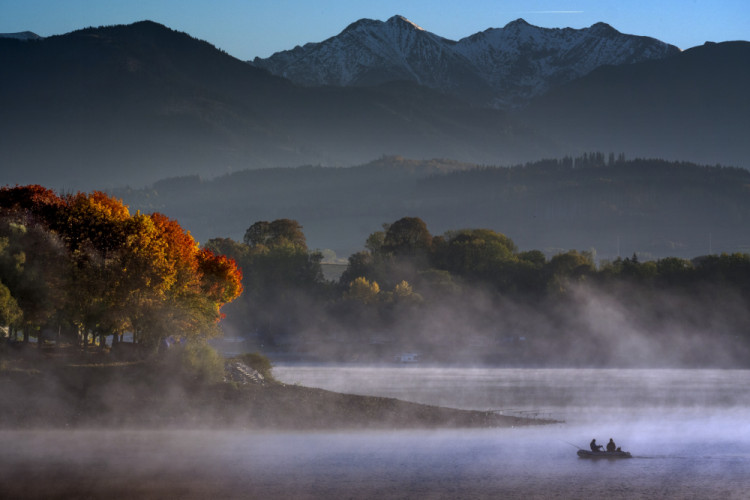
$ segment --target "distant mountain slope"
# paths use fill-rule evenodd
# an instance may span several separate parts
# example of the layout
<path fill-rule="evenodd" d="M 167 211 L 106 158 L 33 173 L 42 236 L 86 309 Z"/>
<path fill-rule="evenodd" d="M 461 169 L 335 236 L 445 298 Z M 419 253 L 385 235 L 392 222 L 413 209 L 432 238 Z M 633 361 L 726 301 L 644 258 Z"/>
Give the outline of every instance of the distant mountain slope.
<path fill-rule="evenodd" d="M 22 32 L 10 33 L 0 33 L 0 38 L 8 38 L 22 40 L 32 40 L 39 39 L 43 38 L 33 32 L 27 31 Z"/>
<path fill-rule="evenodd" d="M 243 171 L 207 181 L 197 177 L 166 179 L 147 189 L 115 191 L 134 210 L 159 211 L 177 219 L 203 243 L 212 237 L 229 237 L 241 241 L 246 229 L 256 221 L 290 217 L 302 223 L 310 248 L 331 248 L 342 258 L 362 249 L 369 234 L 407 215 L 424 219 L 435 236 L 453 228 L 490 228 L 510 236 L 521 248 L 557 251 L 596 249 L 600 258 L 626 257 L 638 252 L 656 257 L 677 256 L 690 258 L 712 252 L 750 252 L 750 196 L 750 171 L 657 160 L 631 160 L 595 154 L 576 159 L 548 160 L 511 168 L 489 167 L 446 161 L 423 162 L 389 157 L 357 167 L 343 168 L 308 167 Z"/>
<path fill-rule="evenodd" d="M 418 158 L 447 157 L 476 162 L 503 162 L 552 153 L 551 145 L 511 122 L 505 114 L 488 110 L 478 110 L 425 88 L 403 82 L 369 89 L 306 89 L 224 54 L 208 43 L 148 21 L 125 26 L 91 28 L 39 40 L 0 39 L 0 108 L 3 114 L 0 123 L 0 184 L 35 183 L 75 190 L 131 184 L 139 187 L 165 177 L 194 174 L 212 177 L 239 169 L 310 164 L 336 165 L 361 163 L 385 154 L 400 154 Z"/>
<path fill-rule="evenodd" d="M 682 159 L 711 164 L 719 163 L 750 168 L 750 42 L 725 42 L 720 44 L 708 43 L 665 59 L 628 65 L 601 67 L 588 75 L 554 90 L 532 102 L 519 116 L 538 129 L 581 151 L 599 150 L 627 152 L 628 156 L 657 157 L 677 160 Z"/>
<path fill-rule="evenodd" d="M 338 35 L 319 43 L 311 43 L 275 54 L 265 59 L 257 58 L 251 63 L 303 85 L 323 85 L 352 86 L 373 85 L 396 80 L 411 81 L 455 95 L 473 103 L 488 104 L 500 108 L 516 107 L 556 86 L 582 76 L 603 65 L 616 65 L 661 58 L 678 53 L 678 48 L 652 38 L 622 34 L 602 22 L 585 29 L 551 29 L 535 27 L 520 19 L 500 28 L 492 28 L 458 41 L 449 40 L 424 30 L 402 16 L 394 16 L 385 22 L 363 19 L 352 24 Z"/>

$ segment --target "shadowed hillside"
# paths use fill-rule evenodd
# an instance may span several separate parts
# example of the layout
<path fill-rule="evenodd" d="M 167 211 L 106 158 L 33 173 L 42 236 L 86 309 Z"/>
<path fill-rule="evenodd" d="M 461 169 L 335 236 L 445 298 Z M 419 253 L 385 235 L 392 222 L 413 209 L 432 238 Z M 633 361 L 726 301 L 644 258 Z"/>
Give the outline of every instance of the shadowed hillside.
<path fill-rule="evenodd" d="M 0 126 L 0 157 L 3 167 L 0 184 L 33 183 L 74 190 L 130 185 L 141 186 L 165 177 L 196 174 L 214 176 L 241 169 L 309 164 L 336 165 L 361 163 L 384 154 L 401 154 L 417 158 L 448 157 L 477 162 L 516 161 L 531 155 L 549 154 L 550 142 L 537 140 L 532 133 L 514 125 L 500 112 L 472 108 L 462 102 L 413 84 L 395 83 L 369 89 L 301 88 L 223 53 L 210 44 L 148 21 L 125 26 L 91 28 L 40 40 L 0 39 L 0 64 L 3 68 L 0 97 L 3 119 Z"/>
<path fill-rule="evenodd" d="M 688 258 L 711 252 L 747 252 L 750 247 L 750 234 L 746 228 L 750 217 L 750 172 L 744 169 L 700 166 L 695 164 L 654 160 L 629 160 L 611 155 L 593 154 L 575 158 L 542 161 L 513 167 L 484 167 L 447 161 L 422 162 L 389 157 L 358 167 L 332 169 L 316 167 L 246 171 L 210 180 L 195 177 L 162 180 L 148 189 L 116 191 L 132 209 L 163 212 L 180 220 L 202 243 L 213 237 L 231 237 L 241 242 L 245 230 L 255 221 L 289 217 L 301 222 L 311 248 L 331 248 L 342 258 L 360 249 L 369 234 L 380 229 L 382 224 L 406 216 L 419 216 L 437 233 L 459 228 L 487 227 L 511 236 L 520 248 L 556 251 L 571 249 L 595 249 L 601 258 L 631 255 L 635 251 L 647 257 L 683 256 Z"/>
<path fill-rule="evenodd" d="M 626 152 L 630 156 L 653 157 L 750 168 L 750 142 L 746 138 L 750 129 L 750 42 L 726 42 L 721 44 L 708 43 L 662 60 L 628 65 L 602 67 L 580 79 L 553 90 L 533 103 L 519 114 L 538 129 L 581 151 L 601 150 Z"/>

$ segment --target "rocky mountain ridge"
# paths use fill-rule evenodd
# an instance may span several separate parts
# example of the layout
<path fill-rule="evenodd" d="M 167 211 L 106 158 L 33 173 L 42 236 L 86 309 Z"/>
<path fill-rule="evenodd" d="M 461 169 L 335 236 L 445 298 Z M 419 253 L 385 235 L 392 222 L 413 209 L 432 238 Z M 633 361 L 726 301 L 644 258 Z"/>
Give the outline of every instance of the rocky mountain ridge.
<path fill-rule="evenodd" d="M 385 22 L 367 19 L 360 20 L 350 25 L 338 35 L 319 43 L 312 43 L 274 54 L 266 59 L 257 58 L 251 63 L 305 86 L 368 86 L 396 80 L 407 80 L 455 95 L 475 104 L 489 105 L 498 109 L 518 108 L 553 87 L 567 83 L 604 65 L 620 65 L 664 58 L 681 52 L 678 48 L 653 38 L 623 34 L 603 22 L 584 29 L 553 29 L 536 27 L 519 18 L 502 28 L 491 28 L 457 41 L 447 39 L 427 31 L 402 16 L 393 16 Z"/>

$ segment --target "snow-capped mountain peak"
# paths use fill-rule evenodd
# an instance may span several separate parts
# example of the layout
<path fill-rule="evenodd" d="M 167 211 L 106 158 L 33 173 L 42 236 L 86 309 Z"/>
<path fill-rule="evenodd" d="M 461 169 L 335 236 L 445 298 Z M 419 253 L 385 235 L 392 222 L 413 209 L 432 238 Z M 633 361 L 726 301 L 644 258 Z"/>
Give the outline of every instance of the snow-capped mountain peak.
<path fill-rule="evenodd" d="M 679 52 L 678 48 L 651 38 L 623 34 L 605 23 L 597 23 L 585 29 L 559 28 L 551 29 L 534 26 L 519 18 L 502 28 L 491 28 L 454 42 L 429 32 L 402 16 L 396 15 L 384 22 L 367 19 L 354 22 L 338 35 L 319 43 L 313 43 L 287 51 L 277 53 L 266 59 L 255 58 L 253 64 L 304 85 L 371 85 L 398 80 L 409 80 L 458 96 L 475 103 L 501 108 L 519 107 L 554 86 L 569 82 L 603 65 L 617 65 L 662 58 Z"/>
<path fill-rule="evenodd" d="M 421 31 L 425 31 L 424 29 L 403 16 L 399 15 L 395 15 L 390 18 L 386 21 L 386 24 L 396 25 L 397 24 L 405 24 L 413 28 Z"/>

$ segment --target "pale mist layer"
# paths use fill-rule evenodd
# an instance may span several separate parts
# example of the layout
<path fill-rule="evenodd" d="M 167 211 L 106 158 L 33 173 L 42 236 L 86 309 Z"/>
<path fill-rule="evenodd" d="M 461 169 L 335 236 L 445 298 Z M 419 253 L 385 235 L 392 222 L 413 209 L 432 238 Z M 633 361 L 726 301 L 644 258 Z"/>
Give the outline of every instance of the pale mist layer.
<path fill-rule="evenodd" d="M 310 304 L 299 295 L 292 311 L 275 311 L 279 315 L 296 316 L 309 321 L 290 321 L 289 333 L 275 337 L 276 344 L 251 344 L 245 348 L 259 350 L 273 356 L 281 351 L 295 355 L 298 361 L 332 361 L 369 364 L 395 361 L 394 357 L 406 352 L 419 354 L 421 363 L 432 364 L 552 367 L 694 367 L 739 368 L 746 366 L 750 356 L 747 347 L 747 327 L 750 323 L 750 312 L 739 293 L 708 288 L 675 292 L 651 291 L 622 284 L 606 288 L 581 283 L 570 287 L 566 293 L 535 301 L 518 301 L 466 287 L 460 294 L 451 294 L 448 298 L 430 297 L 420 305 L 396 310 L 395 320 L 385 324 L 365 309 L 355 318 L 359 323 L 354 326 L 338 316 L 326 315 L 320 304 Z M 228 322 L 225 327 L 228 338 L 243 338 L 249 334 Z"/>

